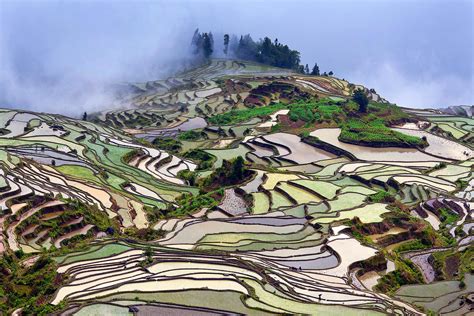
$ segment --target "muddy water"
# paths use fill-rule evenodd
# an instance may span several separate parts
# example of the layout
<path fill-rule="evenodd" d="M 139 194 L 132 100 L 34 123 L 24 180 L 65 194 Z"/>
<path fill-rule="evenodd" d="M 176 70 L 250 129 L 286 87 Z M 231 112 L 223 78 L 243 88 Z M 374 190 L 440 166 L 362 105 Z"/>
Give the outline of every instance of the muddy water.
<path fill-rule="evenodd" d="M 183 123 L 177 126 L 170 128 L 157 129 L 149 130 L 144 133 L 141 133 L 134 135 L 139 138 L 153 139 L 159 136 L 163 136 L 165 134 L 175 134 L 179 132 L 192 130 L 206 127 L 207 123 L 204 118 L 198 117 L 190 119 Z"/>
<path fill-rule="evenodd" d="M 428 261 L 428 260 L 431 255 L 431 253 L 426 253 L 428 254 L 422 254 L 411 257 L 411 261 L 420 268 L 421 271 L 426 282 L 429 283 L 433 282 L 435 278 L 435 272 L 432 266 Z"/>
<path fill-rule="evenodd" d="M 293 267 L 298 269 L 309 270 L 319 270 L 335 268 L 339 263 L 339 262 L 336 256 L 332 254 L 327 255 L 329 256 L 314 259 L 310 260 L 296 260 L 292 261 L 280 260 L 276 260 L 275 262 L 289 267 Z"/>
<path fill-rule="evenodd" d="M 381 277 L 378 273 L 374 271 L 369 271 L 371 272 L 368 272 L 359 277 L 360 282 L 364 285 L 364 287 L 368 289 L 368 290 L 372 290 L 372 289 L 378 282 L 378 281 Z"/>
<path fill-rule="evenodd" d="M 87 167 L 89 166 L 87 164 L 76 157 L 68 154 L 51 150 L 40 146 L 38 147 L 22 147 L 9 149 L 8 152 L 19 156 L 28 158 L 40 163 L 44 164 L 53 165 L 53 159 L 56 166 L 67 165 L 79 165 Z"/>
<path fill-rule="evenodd" d="M 474 151 L 465 146 L 453 141 L 440 137 L 424 131 L 408 129 L 400 128 L 393 128 L 391 129 L 408 135 L 420 137 L 426 137 L 429 146 L 424 149 L 424 151 L 430 154 L 451 159 L 458 160 L 466 160 L 470 158 L 474 157 Z"/>
<path fill-rule="evenodd" d="M 274 134 L 267 135 L 263 138 L 270 141 L 290 148 L 291 153 L 283 157 L 294 161 L 300 164 L 306 164 L 308 163 L 336 157 L 330 153 L 307 144 L 301 141 L 301 139 L 299 136 L 285 133 L 278 133 Z"/>

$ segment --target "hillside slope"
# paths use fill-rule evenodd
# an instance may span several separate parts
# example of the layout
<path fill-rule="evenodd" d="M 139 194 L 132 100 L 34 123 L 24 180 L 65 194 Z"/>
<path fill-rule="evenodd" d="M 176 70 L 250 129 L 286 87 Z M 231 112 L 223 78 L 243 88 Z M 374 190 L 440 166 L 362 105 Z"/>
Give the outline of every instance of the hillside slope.
<path fill-rule="evenodd" d="M 123 314 L 136 313 L 169 314 L 352 314 L 420 315 L 426 312 L 464 314 L 470 309 L 467 294 L 472 292 L 474 181 L 473 119 L 426 110 L 402 109 L 386 101 L 375 92 L 334 77 L 301 75 L 284 70 L 241 61 L 215 60 L 166 80 L 129 84 L 122 95 L 122 108 L 88 115 L 88 121 L 71 119 L 64 116 L 3 109 L 0 113 L 0 313 L 51 314 Z M 351 97 L 356 89 L 362 89 L 370 99 L 366 113 Z"/>

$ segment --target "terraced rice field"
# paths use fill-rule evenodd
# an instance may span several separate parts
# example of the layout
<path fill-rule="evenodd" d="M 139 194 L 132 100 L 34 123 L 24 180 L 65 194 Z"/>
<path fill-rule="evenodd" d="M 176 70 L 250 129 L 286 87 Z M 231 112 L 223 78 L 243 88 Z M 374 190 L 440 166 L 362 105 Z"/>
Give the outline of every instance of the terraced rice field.
<path fill-rule="evenodd" d="M 387 103 L 379 94 L 335 77 L 307 76 L 276 68 L 232 60 L 215 60 L 165 80 L 129 84 L 131 93 L 122 98 L 127 107 L 91 114 L 91 122 L 51 115 L 9 110 L 0 111 L 0 254 L 43 272 L 41 264 L 46 265 L 54 283 L 47 293 L 33 300 L 60 315 L 205 314 L 420 315 L 430 311 L 455 315 L 468 314 L 468 298 L 473 282 L 468 263 L 472 261 L 473 193 L 472 120 L 420 111 L 410 112 L 408 123 L 394 129 L 415 136 L 427 136 L 428 148 L 378 148 L 339 142 L 340 129 L 321 126 L 339 126 L 335 122 L 282 124 L 291 116 L 290 106 L 267 115 L 240 118 L 239 123 L 210 124 L 214 115 L 286 102 L 305 102 L 294 98 L 307 95 L 328 101 L 329 106 L 342 107 L 357 87 L 364 89 L 372 102 Z M 28 315 L 31 306 L 18 300 L 9 312 L 23 308 Z M 304 141 L 307 134 L 320 138 L 323 144 L 312 145 Z M 276 86 L 293 87 L 292 92 L 270 90 Z M 10 291 L 27 290 L 22 283 Z M 44 264 L 42 255 L 53 260 Z"/>

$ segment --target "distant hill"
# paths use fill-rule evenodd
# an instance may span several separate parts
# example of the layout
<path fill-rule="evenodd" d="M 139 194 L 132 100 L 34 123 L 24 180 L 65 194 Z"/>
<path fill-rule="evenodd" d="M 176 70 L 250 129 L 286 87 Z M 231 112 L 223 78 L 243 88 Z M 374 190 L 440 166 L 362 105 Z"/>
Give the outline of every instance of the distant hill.
<path fill-rule="evenodd" d="M 461 116 L 471 118 L 473 117 L 474 109 L 474 105 L 456 105 L 454 106 L 450 106 L 446 108 L 441 109 L 442 112 L 448 114 Z"/>

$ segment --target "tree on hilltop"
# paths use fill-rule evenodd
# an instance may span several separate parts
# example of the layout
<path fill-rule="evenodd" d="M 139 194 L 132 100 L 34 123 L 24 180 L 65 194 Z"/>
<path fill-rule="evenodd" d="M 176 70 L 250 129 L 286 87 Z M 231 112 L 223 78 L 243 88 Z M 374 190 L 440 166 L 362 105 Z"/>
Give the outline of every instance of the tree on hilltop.
<path fill-rule="evenodd" d="M 361 89 L 357 89 L 354 93 L 352 98 L 354 102 L 356 102 L 359 106 L 359 112 L 363 113 L 367 113 L 368 105 L 369 101 L 367 96 L 365 92 Z"/>
<path fill-rule="evenodd" d="M 316 62 L 311 72 L 311 75 L 319 76 L 320 74 L 319 66 L 317 64 Z"/>
<path fill-rule="evenodd" d="M 230 38 L 228 34 L 225 34 L 224 37 L 224 54 L 227 55 L 229 46 Z"/>
<path fill-rule="evenodd" d="M 210 36 L 208 33 L 204 33 L 202 36 L 202 50 L 203 54 L 206 59 L 210 58 L 213 52 L 213 44 L 212 33 Z"/>
<path fill-rule="evenodd" d="M 307 63 L 305 66 L 305 71 L 304 69 L 305 73 L 306 74 L 310 74 L 309 67 Z"/>
<path fill-rule="evenodd" d="M 200 33 L 198 27 L 195 31 L 191 41 L 191 45 L 193 54 L 196 55 L 200 54 L 202 45 L 202 41 L 203 39 L 201 34 Z"/>

